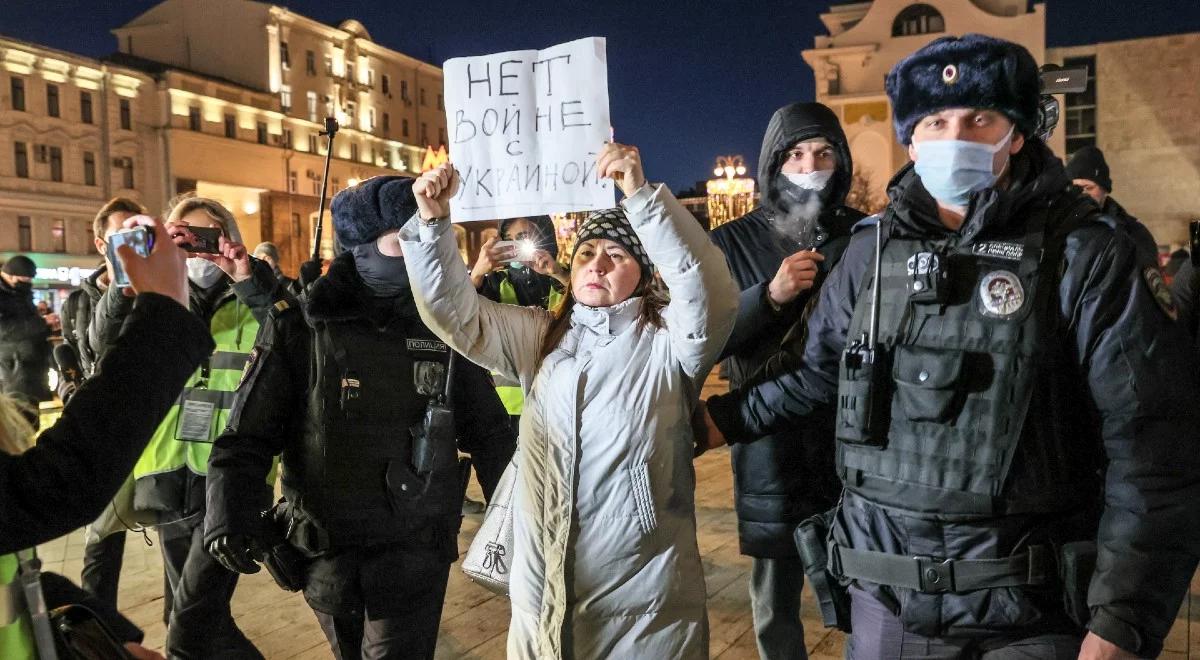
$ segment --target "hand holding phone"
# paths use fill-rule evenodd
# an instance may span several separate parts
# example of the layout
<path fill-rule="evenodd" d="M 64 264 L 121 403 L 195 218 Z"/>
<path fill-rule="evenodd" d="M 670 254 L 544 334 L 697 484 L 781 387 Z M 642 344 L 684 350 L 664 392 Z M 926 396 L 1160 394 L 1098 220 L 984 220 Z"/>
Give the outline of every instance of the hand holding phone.
<path fill-rule="evenodd" d="M 177 245 L 188 253 L 197 254 L 221 254 L 220 239 L 222 235 L 222 229 L 214 227 L 191 226 L 177 223 L 171 226 L 171 234 Z"/>
<path fill-rule="evenodd" d="M 152 229 L 142 226 L 137 226 L 132 228 L 116 232 L 107 237 L 108 254 L 113 255 L 110 279 L 114 285 L 122 288 L 131 286 L 128 275 L 124 267 L 123 260 L 116 257 L 121 246 L 127 246 L 137 255 L 144 258 L 150 255 L 154 243 Z"/>
<path fill-rule="evenodd" d="M 146 216 L 136 216 L 144 219 L 136 229 L 147 233 L 146 248 L 148 256 L 141 256 L 139 249 L 121 240 L 118 244 L 108 243 L 115 253 L 113 260 L 114 268 L 119 264 L 130 287 L 137 293 L 156 293 L 170 297 L 186 308 L 189 303 L 186 270 L 186 253 L 175 246 L 165 228 L 154 219 Z"/>

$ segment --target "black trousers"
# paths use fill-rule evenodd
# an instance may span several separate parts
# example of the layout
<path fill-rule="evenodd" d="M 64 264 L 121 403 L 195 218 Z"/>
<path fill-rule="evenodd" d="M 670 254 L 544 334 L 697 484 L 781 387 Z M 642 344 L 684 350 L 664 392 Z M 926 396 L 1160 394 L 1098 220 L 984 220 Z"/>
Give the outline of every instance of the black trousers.
<path fill-rule="evenodd" d="M 96 599 L 115 609 L 117 605 L 119 578 L 123 563 L 123 556 L 127 534 L 123 531 L 112 534 L 97 542 L 85 544 L 81 580 L 81 586 Z M 164 593 L 165 597 L 169 597 L 169 593 Z"/>
<path fill-rule="evenodd" d="M 315 602 L 307 589 L 306 594 L 314 611 L 337 660 L 433 659 L 451 562 L 445 555 L 434 548 L 390 548 L 347 552 L 330 564 L 310 572 L 310 589 L 317 586 L 328 597 Z M 339 586 L 341 593 L 332 593 Z"/>
<path fill-rule="evenodd" d="M 1082 639 L 1080 635 L 1045 633 L 1032 633 L 1026 636 L 964 639 L 932 638 L 912 634 L 905 631 L 901 622 L 889 609 L 865 591 L 851 587 L 851 621 L 853 632 L 846 641 L 845 656 L 846 660 L 1073 660 L 1077 658 Z"/>
<path fill-rule="evenodd" d="M 263 656 L 238 628 L 232 616 L 230 603 L 238 581 L 238 574 L 227 570 L 208 554 L 203 544 L 203 524 L 197 524 L 191 529 L 189 549 L 175 590 L 167 637 L 167 654 L 173 660 L 225 659 L 230 660 L 262 660 Z"/>
<path fill-rule="evenodd" d="M 180 580 L 190 548 L 192 532 L 201 524 L 202 516 L 160 526 L 155 528 L 163 561 L 164 576 L 163 623 L 169 626 L 175 591 Z"/>

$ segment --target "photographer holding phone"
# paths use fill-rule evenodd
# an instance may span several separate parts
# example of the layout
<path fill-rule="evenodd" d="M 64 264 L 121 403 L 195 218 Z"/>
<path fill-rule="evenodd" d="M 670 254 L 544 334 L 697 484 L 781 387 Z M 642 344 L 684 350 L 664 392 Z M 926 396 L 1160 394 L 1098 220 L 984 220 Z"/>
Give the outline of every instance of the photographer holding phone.
<path fill-rule="evenodd" d="M 499 240 L 494 237 L 485 242 L 481 247 L 479 256 L 470 276 L 472 284 L 480 294 L 492 301 L 512 305 L 540 307 L 549 310 L 556 309 L 564 296 L 565 287 L 569 284 L 569 272 L 557 261 L 558 251 L 554 225 L 548 215 L 499 220 Z M 519 383 L 508 379 L 498 372 L 492 372 L 497 392 L 509 414 L 514 429 L 518 429 L 524 406 L 524 397 Z"/>

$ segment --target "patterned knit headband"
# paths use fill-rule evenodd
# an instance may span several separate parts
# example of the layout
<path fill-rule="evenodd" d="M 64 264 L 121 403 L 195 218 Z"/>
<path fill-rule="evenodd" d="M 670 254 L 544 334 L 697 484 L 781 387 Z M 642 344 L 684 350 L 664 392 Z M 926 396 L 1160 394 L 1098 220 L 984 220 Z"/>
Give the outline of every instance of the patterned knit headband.
<path fill-rule="evenodd" d="M 635 258 L 641 267 L 643 281 L 651 277 L 655 269 L 646 252 L 642 243 L 632 227 L 623 210 L 619 208 L 613 208 L 592 213 L 577 231 L 575 246 L 572 256 L 572 264 L 574 260 L 574 253 L 584 242 L 594 239 L 606 239 L 619 244 L 631 255 Z"/>

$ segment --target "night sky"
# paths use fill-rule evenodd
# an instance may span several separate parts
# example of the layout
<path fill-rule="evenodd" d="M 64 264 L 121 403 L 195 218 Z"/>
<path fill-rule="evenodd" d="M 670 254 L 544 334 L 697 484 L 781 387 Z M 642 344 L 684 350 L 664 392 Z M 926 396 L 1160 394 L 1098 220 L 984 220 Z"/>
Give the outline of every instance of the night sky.
<path fill-rule="evenodd" d="M 832 4 L 825 0 L 608 0 L 586 3 L 561 0 L 400 2 L 396 0 L 292 0 L 276 3 L 332 26 L 349 17 L 360 20 L 378 43 L 440 65 L 447 58 L 519 49 L 540 48 L 586 36 L 604 36 L 608 41 L 611 112 L 618 141 L 641 146 L 649 177 L 679 190 L 709 176 L 716 155 L 741 154 L 754 165 L 767 121 L 775 109 L 790 102 L 813 99 L 812 73 L 799 54 L 824 30 L 817 15 Z M 93 0 L 4 0 L 0 34 L 94 57 L 115 51 L 115 38 L 108 32 L 155 5 L 157 0 L 124 0 L 98 3 Z M 1047 0 L 1049 46 L 1064 46 L 1200 30 L 1200 0 Z"/>

